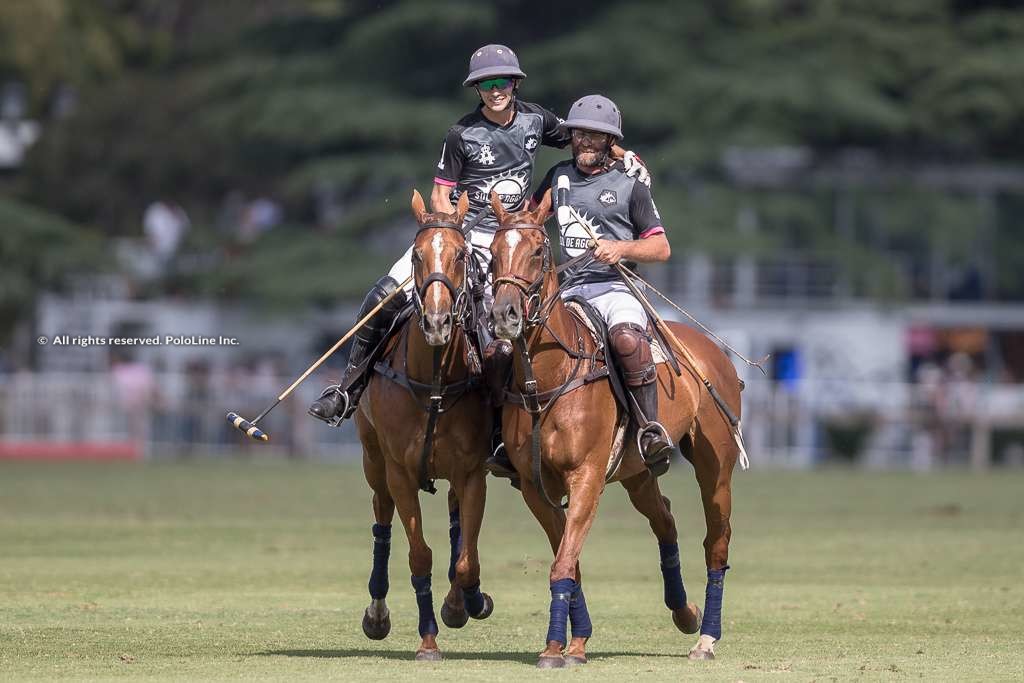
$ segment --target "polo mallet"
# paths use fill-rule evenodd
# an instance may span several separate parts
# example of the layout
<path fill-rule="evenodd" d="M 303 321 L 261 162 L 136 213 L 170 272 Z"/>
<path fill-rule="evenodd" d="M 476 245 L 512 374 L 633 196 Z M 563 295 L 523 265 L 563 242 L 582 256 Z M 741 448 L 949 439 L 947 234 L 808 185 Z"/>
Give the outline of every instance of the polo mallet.
<path fill-rule="evenodd" d="M 365 324 L 399 292 L 403 290 L 414 278 L 410 275 L 361 319 L 341 338 L 284 391 L 277 397 L 276 401 L 250 422 L 234 412 L 229 412 L 226 416 L 227 421 L 251 438 L 260 441 L 269 441 L 269 436 L 257 427 L 258 422 L 272 410 L 356 332 Z"/>

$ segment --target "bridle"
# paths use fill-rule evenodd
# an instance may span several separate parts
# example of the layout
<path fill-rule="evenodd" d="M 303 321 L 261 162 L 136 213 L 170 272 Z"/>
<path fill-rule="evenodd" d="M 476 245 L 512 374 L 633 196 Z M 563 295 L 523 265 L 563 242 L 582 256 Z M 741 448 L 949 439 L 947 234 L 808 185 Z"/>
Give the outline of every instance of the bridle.
<path fill-rule="evenodd" d="M 470 298 L 470 282 L 468 246 L 464 245 L 459 257 L 463 262 L 463 282 L 461 287 L 457 287 L 445 273 L 438 271 L 434 271 L 427 275 L 422 284 L 413 289 L 413 304 L 418 317 L 421 330 L 425 331 L 425 317 L 423 311 L 423 300 L 429 287 L 436 282 L 440 282 L 448 291 L 453 301 L 452 309 L 453 325 L 465 327 Z M 455 230 L 465 240 L 462 226 L 456 222 L 439 220 L 421 225 L 416 234 L 416 240 L 423 231 L 437 229 L 446 229 Z M 415 250 L 413 251 L 414 270 L 419 258 Z"/>
<path fill-rule="evenodd" d="M 541 274 L 535 279 L 531 280 L 517 273 L 511 273 L 492 279 L 492 290 L 496 296 L 500 286 L 506 284 L 513 286 L 519 292 L 524 318 L 524 336 L 529 328 L 543 322 L 542 313 L 549 302 L 545 302 L 542 306 L 540 290 L 543 286 L 544 280 L 551 268 L 552 258 L 551 246 L 546 232 L 543 226 L 530 223 L 515 223 L 507 225 L 500 225 L 495 233 L 495 237 L 503 232 L 510 230 L 537 230 L 542 233 L 544 240 L 542 252 Z M 492 270 L 497 262 L 492 260 Z M 552 297 L 558 297 L 557 291 Z"/>

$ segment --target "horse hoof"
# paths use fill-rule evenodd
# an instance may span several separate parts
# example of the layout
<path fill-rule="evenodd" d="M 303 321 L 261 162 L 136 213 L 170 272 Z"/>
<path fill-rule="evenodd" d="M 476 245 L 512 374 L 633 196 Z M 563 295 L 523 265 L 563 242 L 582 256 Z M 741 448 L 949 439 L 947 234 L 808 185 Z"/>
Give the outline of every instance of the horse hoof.
<path fill-rule="evenodd" d="M 442 661 L 442 656 L 440 650 L 436 649 L 427 650 L 421 649 L 416 652 L 414 661 L 423 662 Z"/>
<path fill-rule="evenodd" d="M 702 622 L 702 613 L 698 605 L 690 601 L 685 607 L 678 609 L 672 611 L 672 618 L 675 625 L 680 631 L 686 634 L 692 634 L 697 632 Z"/>
<path fill-rule="evenodd" d="M 570 667 L 574 666 L 583 665 L 587 663 L 586 657 L 581 655 L 565 655 L 564 658 L 566 667 Z"/>
<path fill-rule="evenodd" d="M 697 643 L 689 653 L 688 658 L 692 661 L 709 661 L 715 659 L 714 647 L 715 639 L 711 636 L 702 634 Z"/>
<path fill-rule="evenodd" d="M 537 668 L 542 669 L 547 669 L 566 668 L 566 659 L 560 655 L 557 656 L 543 655 L 539 657 L 537 664 Z"/>
<path fill-rule="evenodd" d="M 385 613 L 382 619 L 378 620 L 371 617 L 367 608 L 362 620 L 362 628 L 366 636 L 373 640 L 382 640 L 387 637 L 391 629 L 391 625 L 389 612 Z"/>
<path fill-rule="evenodd" d="M 492 613 L 494 608 L 494 604 L 493 600 L 489 594 L 483 592 L 484 605 L 481 611 L 475 615 L 471 615 L 474 619 L 481 620 L 488 618 Z"/>
<path fill-rule="evenodd" d="M 442 621 L 448 628 L 459 629 L 465 626 L 469 619 L 469 616 L 465 608 L 458 609 L 450 607 L 448 603 L 444 602 L 441 607 L 440 614 Z"/>
<path fill-rule="evenodd" d="M 698 648 L 693 648 L 688 655 L 688 659 L 692 661 L 710 661 L 715 659 L 715 655 L 713 651 L 702 650 Z"/>

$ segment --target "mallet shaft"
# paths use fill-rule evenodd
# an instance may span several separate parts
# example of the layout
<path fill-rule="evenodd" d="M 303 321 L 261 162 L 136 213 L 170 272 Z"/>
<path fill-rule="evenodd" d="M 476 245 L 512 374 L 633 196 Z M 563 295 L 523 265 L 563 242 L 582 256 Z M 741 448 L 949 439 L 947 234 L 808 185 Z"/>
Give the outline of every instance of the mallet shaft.
<path fill-rule="evenodd" d="M 386 304 L 413 280 L 414 276 L 410 275 L 361 319 L 341 338 L 284 391 L 278 398 L 278 402 L 284 399 L 293 391 L 295 387 L 303 381 L 314 371 L 342 345 L 357 331 L 365 324 Z M 261 417 L 266 414 L 269 409 L 259 416 Z"/>

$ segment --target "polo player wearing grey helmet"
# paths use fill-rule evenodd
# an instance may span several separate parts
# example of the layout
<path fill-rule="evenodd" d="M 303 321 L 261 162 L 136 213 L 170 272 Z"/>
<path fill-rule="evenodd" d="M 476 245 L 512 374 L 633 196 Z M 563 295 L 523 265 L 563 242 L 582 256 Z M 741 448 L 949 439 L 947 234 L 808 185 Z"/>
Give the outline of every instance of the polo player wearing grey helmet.
<path fill-rule="evenodd" d="M 454 212 L 453 203 L 463 192 L 468 193 L 470 207 L 465 219 L 471 223 L 481 211 L 489 211 L 489 192 L 496 191 L 508 210 L 519 210 L 524 204 L 531 182 L 536 152 L 541 144 L 563 149 L 571 139 L 555 114 L 538 105 L 521 101 L 516 97 L 519 83 L 526 78 L 515 53 L 507 46 L 493 44 L 480 47 L 470 57 L 468 74 L 462 85 L 475 88 L 482 103 L 448 130 L 443 144 L 434 179 L 431 201 L 433 212 Z M 353 413 L 366 382 L 369 356 L 379 345 L 394 319 L 411 295 L 411 283 L 358 331 L 353 342 L 345 375 L 341 384 L 328 386 L 308 410 L 314 417 L 336 424 Z M 412 273 L 411 246 L 385 277 L 381 278 L 367 294 L 359 314 L 361 319 Z M 489 246 L 498 222 L 486 212 L 467 237 L 482 273 L 488 272 L 490 257 Z M 482 330 L 485 375 L 494 381 L 505 372 L 511 357 L 511 348 L 506 343 L 490 342 L 488 330 Z M 512 476 L 516 472 L 500 451 L 500 420 L 496 430 L 495 452 L 500 456 L 493 471 L 503 476 Z M 650 183 L 646 169 L 636 156 L 616 148 L 617 155 L 630 159 L 632 173 Z M 488 284 L 484 292 L 485 301 L 492 297 Z"/>
<path fill-rule="evenodd" d="M 618 107 L 609 99 L 600 95 L 587 95 L 573 104 L 562 127 L 571 132 L 573 158 L 555 165 L 545 176 L 532 198 L 531 205 L 539 203 L 548 189 L 568 187 L 568 206 L 575 211 L 559 211 L 560 258 L 563 262 L 583 253 L 590 247 L 590 236 L 582 221 L 599 238 L 594 249 L 594 260 L 571 274 L 573 284 L 563 292 L 563 297 L 579 297 L 589 302 L 600 314 L 608 326 L 610 343 L 622 367 L 625 383 L 635 403 L 633 407 L 640 431 L 640 445 L 645 462 L 654 474 L 661 474 L 667 469 L 672 447 L 671 439 L 658 421 L 657 369 L 653 361 L 646 311 L 622 281 L 612 265 L 620 262 L 635 270 L 637 263 L 666 261 L 670 255 L 670 246 L 649 187 L 626 174 L 623 163 L 610 154 L 611 146 L 622 137 L 622 120 Z"/>

